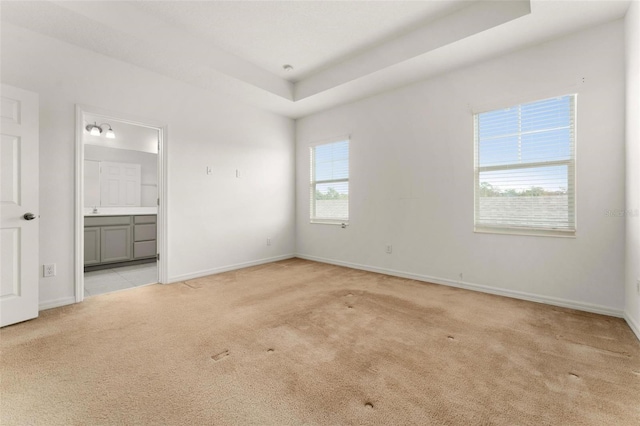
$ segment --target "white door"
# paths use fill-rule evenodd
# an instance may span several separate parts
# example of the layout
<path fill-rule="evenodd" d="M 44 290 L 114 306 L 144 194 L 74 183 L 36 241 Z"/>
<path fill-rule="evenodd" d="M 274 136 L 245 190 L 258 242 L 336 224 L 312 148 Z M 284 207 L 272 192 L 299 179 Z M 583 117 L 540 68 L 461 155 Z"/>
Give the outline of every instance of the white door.
<path fill-rule="evenodd" d="M 139 207 L 141 204 L 141 165 L 137 164 L 105 162 L 100 162 L 100 178 L 101 188 L 100 205 L 104 207 Z"/>
<path fill-rule="evenodd" d="M 0 89 L 1 107 L 0 136 L 0 274 L 0 327 L 38 317 L 39 239 L 38 209 L 39 151 L 38 94 L 2 84 Z"/>

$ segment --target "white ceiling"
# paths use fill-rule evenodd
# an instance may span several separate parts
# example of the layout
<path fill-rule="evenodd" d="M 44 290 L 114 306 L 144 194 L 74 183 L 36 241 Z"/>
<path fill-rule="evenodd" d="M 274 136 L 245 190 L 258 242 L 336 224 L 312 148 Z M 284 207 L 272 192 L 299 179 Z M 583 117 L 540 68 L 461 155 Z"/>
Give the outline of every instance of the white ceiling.
<path fill-rule="evenodd" d="M 407 84 L 474 62 L 536 44 L 597 24 L 620 18 L 626 13 L 630 1 L 575 1 L 535 0 L 483 1 L 434 1 L 70 1 L 0 2 L 2 20 L 131 63 L 196 86 L 226 94 L 271 111 L 295 118 Z M 294 70 L 288 73 L 281 68 L 283 64 L 293 64 Z"/>
<path fill-rule="evenodd" d="M 289 81 L 296 81 L 322 68 L 404 32 L 418 27 L 426 21 L 458 9 L 469 1 L 456 0 L 452 1 L 350 1 L 338 2 L 284 1 L 200 2 L 170 1 L 130 2 L 142 10 L 183 29 L 249 61 Z M 285 72 L 282 67 L 285 63 L 295 66 L 292 72 Z"/>

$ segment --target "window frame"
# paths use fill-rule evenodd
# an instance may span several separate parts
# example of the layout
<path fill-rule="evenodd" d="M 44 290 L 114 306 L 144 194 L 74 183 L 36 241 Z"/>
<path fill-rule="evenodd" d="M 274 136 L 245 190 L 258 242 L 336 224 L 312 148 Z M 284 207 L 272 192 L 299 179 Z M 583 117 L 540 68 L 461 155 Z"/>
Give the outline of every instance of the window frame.
<path fill-rule="evenodd" d="M 347 200 L 347 219 L 318 218 L 316 215 L 316 205 L 315 194 L 317 185 L 331 183 L 346 183 L 350 193 L 351 161 L 351 135 L 346 135 L 341 137 L 337 137 L 316 142 L 309 144 L 310 171 L 309 200 L 309 223 L 314 224 L 337 225 L 345 227 L 349 224 L 350 218 L 350 199 Z M 348 141 L 348 178 L 342 179 L 314 180 L 315 174 L 315 149 L 319 146 L 328 145 Z"/>
<path fill-rule="evenodd" d="M 483 233 L 517 235 L 544 236 L 554 237 L 575 238 L 577 230 L 577 214 L 576 209 L 577 189 L 576 184 L 577 106 L 578 93 L 568 93 L 560 95 L 512 103 L 506 106 L 489 108 L 473 112 L 474 166 L 474 233 Z M 542 161 L 527 163 L 514 163 L 498 165 L 484 166 L 479 166 L 479 153 L 480 149 L 479 132 L 479 116 L 484 113 L 497 111 L 503 109 L 520 107 L 525 105 L 565 97 L 571 97 L 571 124 L 570 124 L 572 140 L 570 144 L 570 158 L 565 160 Z M 567 190 L 568 206 L 569 229 L 535 226 L 500 225 L 478 224 L 479 212 L 480 173 L 490 171 L 511 170 L 546 167 L 567 166 L 567 189 L 572 188 L 572 191 Z M 528 133 L 519 129 L 517 133 L 519 138 Z"/>

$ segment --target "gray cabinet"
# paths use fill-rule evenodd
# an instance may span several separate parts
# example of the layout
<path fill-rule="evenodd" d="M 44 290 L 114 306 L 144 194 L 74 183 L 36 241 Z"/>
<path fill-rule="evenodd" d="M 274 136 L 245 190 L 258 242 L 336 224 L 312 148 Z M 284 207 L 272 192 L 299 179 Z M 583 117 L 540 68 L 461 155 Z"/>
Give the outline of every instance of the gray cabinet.
<path fill-rule="evenodd" d="M 138 215 L 134 216 L 85 216 L 84 241 L 84 267 L 150 259 L 154 259 L 157 253 L 156 244 L 156 215 Z"/>
<path fill-rule="evenodd" d="M 123 225 L 131 225 L 131 216 L 91 216 L 89 217 L 85 217 L 85 227 L 92 226 L 100 226 Z"/>
<path fill-rule="evenodd" d="M 101 263 L 112 262 L 118 262 L 127 261 L 132 259 L 131 246 L 131 225 L 122 225 L 120 226 L 105 226 L 101 228 Z"/>
<path fill-rule="evenodd" d="M 90 217 L 85 217 L 84 240 L 84 266 L 92 266 L 107 263 L 124 262 L 132 259 L 132 216 L 92 216 Z"/>
<path fill-rule="evenodd" d="M 101 254 L 100 233 L 101 227 L 84 227 L 84 265 L 93 265 L 101 263 Z"/>
<path fill-rule="evenodd" d="M 155 257 L 157 253 L 156 244 L 156 236 L 157 232 L 156 225 L 156 215 L 141 215 L 139 216 L 134 216 L 134 232 L 133 255 L 133 259 L 141 259 Z"/>

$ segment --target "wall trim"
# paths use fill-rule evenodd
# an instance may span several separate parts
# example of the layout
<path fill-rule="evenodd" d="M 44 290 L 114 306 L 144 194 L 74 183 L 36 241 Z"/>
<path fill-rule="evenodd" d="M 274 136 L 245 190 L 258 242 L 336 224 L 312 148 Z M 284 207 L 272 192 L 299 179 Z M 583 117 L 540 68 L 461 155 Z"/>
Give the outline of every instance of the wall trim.
<path fill-rule="evenodd" d="M 169 277 L 168 283 L 175 283 L 188 280 L 221 273 L 259 265 L 284 260 L 294 258 L 297 256 L 293 254 L 286 254 L 284 255 L 260 259 L 252 261 L 229 265 L 206 270 Z"/>
<path fill-rule="evenodd" d="M 623 311 L 604 306 L 580 302 L 573 301 L 565 299 L 539 295 L 518 291 L 499 288 L 462 281 L 457 281 L 448 279 L 382 268 L 325 258 L 301 254 L 296 254 L 298 258 L 341 266 L 404 278 L 465 289 L 475 291 L 529 301 L 605 315 L 621 318 L 624 317 Z"/>
<path fill-rule="evenodd" d="M 168 283 L 174 283 L 196 278 L 249 267 L 289 259 L 297 257 L 293 254 L 284 255 L 267 258 L 220 267 L 177 276 L 169 278 Z M 66 297 L 43 302 L 39 303 L 39 311 L 60 307 L 73 304 L 77 302 L 75 297 Z"/>
<path fill-rule="evenodd" d="M 51 300 L 39 303 L 39 307 L 38 310 L 41 311 L 50 309 L 64 306 L 69 305 L 76 303 L 76 298 L 73 296 L 67 297 L 56 299 Z"/>
<path fill-rule="evenodd" d="M 640 324 L 637 323 L 628 312 L 624 311 L 624 318 L 627 323 L 638 339 L 640 342 Z"/>
<path fill-rule="evenodd" d="M 168 283 L 175 283 L 183 281 L 259 265 L 293 258 L 297 258 L 377 273 L 459 288 L 539 303 L 568 308 L 616 317 L 623 318 L 627 323 L 636 337 L 640 340 L 640 325 L 626 312 L 599 305 L 577 302 L 559 298 L 537 295 L 530 293 L 497 288 L 463 281 L 458 281 L 419 274 L 411 273 L 359 264 L 303 254 L 288 254 L 251 261 L 170 277 Z M 39 303 L 39 311 L 70 305 L 76 303 L 76 297 L 66 297 Z"/>

